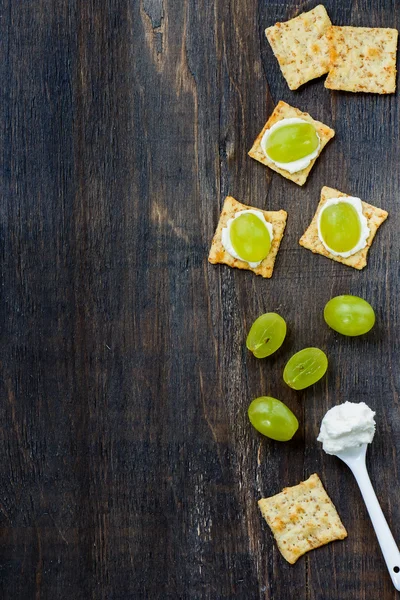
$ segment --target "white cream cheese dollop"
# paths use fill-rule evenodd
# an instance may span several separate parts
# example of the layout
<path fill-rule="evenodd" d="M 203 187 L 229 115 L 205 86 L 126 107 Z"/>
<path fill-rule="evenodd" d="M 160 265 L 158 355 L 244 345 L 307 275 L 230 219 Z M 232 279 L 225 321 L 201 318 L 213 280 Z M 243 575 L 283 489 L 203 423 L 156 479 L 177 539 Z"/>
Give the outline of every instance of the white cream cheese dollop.
<path fill-rule="evenodd" d="M 365 247 L 370 234 L 370 230 L 368 226 L 368 221 L 362 210 L 362 202 L 360 198 L 353 197 L 347 196 L 349 197 L 332 198 L 327 200 L 320 211 L 318 217 L 317 228 L 318 226 L 318 236 L 321 242 L 328 252 L 335 256 L 340 256 L 346 258 L 356 253 Z M 356 211 L 360 220 L 361 230 L 359 241 L 352 249 L 346 252 L 337 252 L 330 248 L 325 242 L 321 233 L 320 223 L 323 212 L 330 206 L 341 203 L 342 202 L 350 204 Z"/>
<path fill-rule="evenodd" d="M 316 132 L 319 142 L 317 149 L 308 155 L 298 160 L 286 163 L 274 161 L 267 153 L 266 146 L 267 141 L 270 136 L 275 130 L 288 125 L 300 123 L 307 123 L 309 122 L 299 118 L 284 118 L 276 123 L 270 128 L 266 130 L 261 140 L 261 147 L 264 153 L 270 161 L 280 168 L 287 171 L 291 174 L 302 170 L 308 167 L 312 160 L 318 156 L 321 144 L 320 138 L 317 132 Z"/>
<path fill-rule="evenodd" d="M 231 242 L 230 233 L 231 226 L 233 221 L 240 216 L 244 214 L 252 214 L 259 218 L 263 223 L 266 227 L 269 233 L 271 241 L 272 243 L 273 237 L 273 227 L 271 223 L 267 222 L 262 212 L 254 209 L 250 209 L 237 212 L 234 217 L 228 220 L 226 227 L 222 229 L 221 241 L 224 248 L 229 254 L 235 258 L 247 263 L 252 268 L 256 267 L 263 261 L 253 262 L 249 262 L 244 259 L 235 251 Z"/>
<path fill-rule="evenodd" d="M 371 443 L 373 439 L 375 431 L 375 423 L 374 416 L 375 414 L 364 402 L 358 403 L 345 402 L 328 410 L 321 423 L 320 431 L 317 440 L 323 443 L 323 450 L 328 454 L 335 454 L 343 451 L 348 448 L 357 447 L 365 443 Z"/>

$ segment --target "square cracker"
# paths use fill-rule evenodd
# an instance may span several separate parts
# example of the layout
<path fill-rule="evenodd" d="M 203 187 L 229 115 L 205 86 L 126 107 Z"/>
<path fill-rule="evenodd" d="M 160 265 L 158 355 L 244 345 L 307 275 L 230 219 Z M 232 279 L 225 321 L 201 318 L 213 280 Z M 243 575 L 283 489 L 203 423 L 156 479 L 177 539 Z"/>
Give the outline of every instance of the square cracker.
<path fill-rule="evenodd" d="M 394 93 L 396 86 L 396 58 L 398 34 L 397 29 L 383 28 L 345 27 L 331 26 L 327 33 L 330 56 L 330 64 L 329 73 L 325 83 L 325 88 L 355 92 L 364 92 L 384 94 Z"/>
<path fill-rule="evenodd" d="M 284 232 L 287 218 L 287 214 L 285 210 L 275 211 L 266 211 L 242 204 L 232 197 L 227 196 L 224 203 L 217 228 L 212 243 L 208 259 L 210 263 L 214 264 L 218 263 L 250 271 L 265 278 L 270 278 L 272 275 L 275 261 Z M 248 263 L 235 258 L 227 252 L 222 244 L 222 229 L 226 227 L 229 219 L 233 218 L 236 213 L 247 209 L 259 210 L 264 216 L 266 220 L 272 224 L 273 228 L 273 237 L 270 251 L 265 259 L 255 268 L 251 267 Z"/>
<path fill-rule="evenodd" d="M 334 505 L 327 494 L 317 474 L 313 474 L 305 481 L 293 487 L 284 488 L 282 492 L 274 496 L 259 500 L 258 505 L 274 536 L 281 554 L 290 564 L 294 564 L 300 556 L 311 550 L 336 540 L 341 540 L 347 537 L 347 532 L 341 521 Z"/>
<path fill-rule="evenodd" d="M 361 250 L 351 256 L 346 258 L 339 256 L 332 255 L 323 245 L 318 236 L 318 216 L 322 207 L 329 198 L 346 197 L 349 195 L 325 186 L 321 191 L 321 198 L 314 216 L 311 223 L 299 241 L 300 245 L 310 250 L 314 253 L 320 254 L 336 261 L 355 268 L 359 270 L 363 269 L 367 263 L 367 255 L 377 231 L 380 226 L 386 219 L 388 215 L 386 211 L 366 203 L 362 201 L 362 207 L 363 213 L 367 220 L 370 234 L 367 240 L 367 245 Z"/>
<path fill-rule="evenodd" d="M 310 11 L 302 14 L 286 22 L 278 23 L 266 29 L 265 34 L 278 61 L 281 71 L 291 90 L 295 90 L 308 81 L 321 76 L 329 71 L 329 54 L 327 40 L 325 34 L 331 23 L 328 15 L 323 5 L 319 5 Z"/>
<path fill-rule="evenodd" d="M 301 186 L 305 183 L 308 176 L 315 162 L 330 139 L 334 137 L 335 131 L 321 122 L 315 120 L 307 113 L 303 112 L 296 108 L 291 106 L 283 101 L 279 101 L 272 114 L 256 139 L 251 149 L 248 154 L 251 157 L 272 169 L 288 179 Z M 271 128 L 277 122 L 286 118 L 300 118 L 312 124 L 315 128 L 320 138 L 320 146 L 318 154 L 310 163 L 306 168 L 294 173 L 291 173 L 275 165 L 264 153 L 261 146 L 261 141 L 266 130 Z"/>

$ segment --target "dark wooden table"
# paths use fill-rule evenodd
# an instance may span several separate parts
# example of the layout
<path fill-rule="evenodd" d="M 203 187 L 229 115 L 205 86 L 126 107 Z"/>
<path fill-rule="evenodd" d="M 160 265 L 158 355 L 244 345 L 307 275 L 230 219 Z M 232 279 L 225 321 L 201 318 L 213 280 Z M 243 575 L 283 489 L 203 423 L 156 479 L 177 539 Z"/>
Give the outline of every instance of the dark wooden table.
<path fill-rule="evenodd" d="M 396 539 L 400 542 L 399 267 L 400 194 L 399 97 L 328 92 L 320 79 L 290 93 L 264 36 L 264 28 L 315 6 L 316 2 L 236 0 L 5 0 L 0 4 L 1 158 L 0 362 L 1 366 L 0 598 L 10 600 L 140 600 L 148 599 L 387 600 L 397 598 L 352 473 L 334 457 L 325 456 L 316 440 L 322 416 L 329 407 L 344 400 L 365 401 L 377 412 L 377 434 L 367 456 L 371 478 Z M 319 473 L 348 530 L 349 538 L 310 553 L 293 567 L 283 561 L 257 508 L 257 500 L 298 482 L 314 472 Z M 313 215 L 322 185 L 330 185 L 390 211 L 389 218 L 377 235 L 366 270 L 360 273 L 302 249 L 297 242 Z M 223 200 L 227 193 L 255 207 L 288 210 L 288 224 L 272 280 L 207 263 L 208 250 Z M 280 98 L 334 127 L 336 136 L 323 153 L 302 189 L 250 159 L 246 152 Z M 322 311 L 327 299 L 343 292 L 366 297 L 376 309 L 377 323 L 372 333 L 359 339 L 342 338 L 324 325 Z M 282 445 L 260 436 L 248 423 L 247 408 L 252 399 L 265 393 L 281 398 L 297 414 L 302 425 L 292 442 Z M 334 23 L 400 28 L 400 4 L 394 0 L 324 2 Z M 292 353 L 311 344 L 326 349 L 330 362 L 327 378 L 302 393 L 291 391 L 281 380 L 282 367 Z M 251 323 L 260 313 L 278 310 L 288 321 L 289 335 L 282 349 L 268 360 L 258 361 L 247 352 L 243 343 Z"/>

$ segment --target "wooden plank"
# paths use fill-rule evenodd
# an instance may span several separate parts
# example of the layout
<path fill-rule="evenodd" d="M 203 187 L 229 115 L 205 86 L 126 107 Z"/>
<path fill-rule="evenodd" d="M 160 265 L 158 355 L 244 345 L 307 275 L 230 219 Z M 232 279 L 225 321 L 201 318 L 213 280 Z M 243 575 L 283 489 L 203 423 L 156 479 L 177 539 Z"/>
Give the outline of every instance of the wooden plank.
<path fill-rule="evenodd" d="M 397 499 L 399 480 L 397 450 L 400 442 L 398 348 L 399 257 L 397 199 L 400 189 L 398 95 L 383 97 L 329 92 L 320 79 L 290 93 L 264 36 L 264 28 L 313 7 L 315 3 L 181 0 L 29 1 L 6 0 L 0 12 L 0 122 L 2 142 L 0 356 L 1 377 L 0 480 L 0 596 L 6 599 L 213 599 L 314 600 L 393 599 L 395 594 L 351 472 L 336 459 L 324 455 L 316 441 L 320 421 L 327 408 L 343 400 L 366 401 L 377 411 L 377 434 L 369 453 L 371 477 L 396 538 L 400 539 Z M 348 539 L 311 553 L 292 567 L 281 558 L 255 502 L 316 472 L 320 474 L 350 534 Z M 327 184 L 389 210 L 390 216 L 376 238 L 366 272 L 356 272 L 299 248 L 298 240 L 314 214 L 321 186 Z M 207 262 L 208 249 L 224 197 L 228 194 L 255 207 L 288 210 L 288 226 L 271 281 Z M 247 157 L 247 151 L 279 98 L 334 126 L 336 138 L 324 151 L 304 188 L 299 188 Z M 360 294 L 376 307 L 378 325 L 363 339 L 344 339 L 324 326 L 322 311 L 327 299 L 339 293 Z M 267 393 L 284 400 L 301 419 L 300 430 L 291 443 L 281 444 L 261 437 L 250 427 L 246 412 L 250 400 Z M 287 389 L 280 376 L 290 354 L 310 344 L 326 349 L 331 361 L 327 378 L 302 394 Z M 335 24 L 400 27 L 399 9 L 391 0 L 344 2 L 324 3 Z M 260 362 L 247 353 L 243 340 L 257 315 L 274 309 L 287 318 L 289 333 L 282 350 Z"/>

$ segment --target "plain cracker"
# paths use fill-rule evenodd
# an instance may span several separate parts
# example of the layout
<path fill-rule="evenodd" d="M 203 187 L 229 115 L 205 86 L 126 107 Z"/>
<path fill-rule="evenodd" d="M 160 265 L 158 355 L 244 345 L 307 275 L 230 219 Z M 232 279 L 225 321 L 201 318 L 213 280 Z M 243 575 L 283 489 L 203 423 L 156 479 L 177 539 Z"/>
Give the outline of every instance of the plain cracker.
<path fill-rule="evenodd" d="M 278 23 L 266 29 L 265 34 L 278 61 L 281 71 L 291 90 L 295 90 L 308 81 L 321 76 L 329 71 L 329 56 L 328 45 L 325 34 L 331 24 L 329 17 L 323 5 L 318 5 L 317 7 L 286 22 Z"/>
<path fill-rule="evenodd" d="M 334 137 L 335 131 L 326 125 L 319 121 L 314 120 L 308 113 L 303 112 L 296 108 L 291 106 L 283 101 L 279 101 L 272 114 L 256 139 L 251 149 L 248 154 L 251 157 L 272 169 L 288 179 L 301 186 L 305 183 L 310 172 L 315 162 L 330 139 Z M 304 169 L 295 173 L 291 173 L 276 166 L 264 153 L 261 146 L 261 140 L 266 130 L 270 128 L 276 123 L 284 118 L 300 118 L 312 124 L 315 128 L 320 138 L 320 146 L 317 157 L 312 160 L 308 166 Z"/>
<path fill-rule="evenodd" d="M 322 207 L 329 198 L 346 197 L 349 195 L 325 186 L 321 191 L 321 198 L 314 216 L 311 223 L 299 241 L 300 245 L 310 250 L 314 253 L 320 254 L 341 263 L 359 270 L 363 269 L 367 264 L 367 257 L 369 249 L 380 225 L 385 221 L 388 215 L 386 211 L 366 203 L 362 201 L 362 205 L 363 213 L 367 219 L 370 232 L 366 247 L 351 256 L 346 258 L 331 254 L 323 245 L 318 236 L 318 216 Z"/>
<path fill-rule="evenodd" d="M 214 264 L 218 263 L 250 271 L 265 278 L 270 278 L 272 275 L 275 261 L 284 232 L 287 218 L 287 214 L 285 210 L 275 211 L 266 211 L 242 204 L 232 197 L 227 196 L 222 209 L 218 225 L 213 238 L 208 259 L 210 263 Z M 258 210 L 264 215 L 265 219 L 273 225 L 273 238 L 270 251 L 265 259 L 256 267 L 252 269 L 248 263 L 235 258 L 228 253 L 224 248 L 221 241 L 222 229 L 226 227 L 229 219 L 233 218 L 236 213 L 248 209 Z"/>
<path fill-rule="evenodd" d="M 313 474 L 305 481 L 295 486 L 286 488 L 280 493 L 274 496 L 259 500 L 258 505 L 274 536 L 281 554 L 290 564 L 294 564 L 298 558 L 307 552 L 336 540 L 341 540 L 347 537 L 347 532 L 341 521 L 334 505 L 327 494 L 317 474 Z"/>
<path fill-rule="evenodd" d="M 325 88 L 355 92 L 364 92 L 384 94 L 394 93 L 396 88 L 396 60 L 398 33 L 397 29 L 383 28 L 343 27 L 331 26 L 327 32 L 330 54 L 330 64 L 329 73 L 325 83 Z"/>

